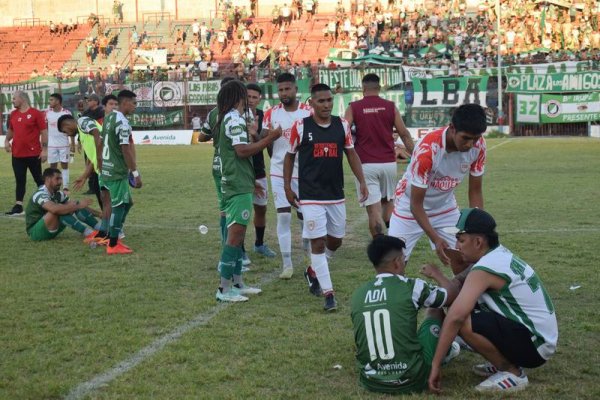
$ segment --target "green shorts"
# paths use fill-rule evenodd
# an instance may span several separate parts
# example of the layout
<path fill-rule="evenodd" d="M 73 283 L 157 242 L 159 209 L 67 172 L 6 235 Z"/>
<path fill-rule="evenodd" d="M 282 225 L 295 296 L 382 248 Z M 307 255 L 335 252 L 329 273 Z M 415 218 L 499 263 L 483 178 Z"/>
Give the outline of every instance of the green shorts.
<path fill-rule="evenodd" d="M 103 183 L 105 187 L 109 190 L 111 199 L 111 203 L 112 207 L 116 207 L 125 204 L 130 204 L 132 201 L 130 188 L 129 184 L 128 179 L 120 179 L 122 180 L 104 181 Z"/>
<path fill-rule="evenodd" d="M 250 223 L 253 207 L 253 193 L 246 193 L 233 196 L 225 201 L 226 226 L 229 227 L 234 224 L 238 224 L 246 226 Z"/>
<path fill-rule="evenodd" d="M 101 174 L 98 174 L 98 182 L 99 186 L 98 186 L 102 191 L 104 187 L 105 189 L 106 187 L 106 186 L 104 182 Z"/>
<path fill-rule="evenodd" d="M 437 319 L 431 318 L 426 318 L 420 326 L 417 333 L 419 341 L 423 349 L 423 354 L 425 363 L 430 370 L 439 338 L 442 322 Z"/>
<path fill-rule="evenodd" d="M 54 239 L 56 237 L 65 229 L 65 225 L 60 224 L 57 230 L 53 232 L 49 231 L 46 226 L 43 218 L 42 218 L 36 222 L 36 224 L 31 227 L 27 233 L 31 240 L 36 241 L 42 241 Z"/>
<path fill-rule="evenodd" d="M 215 185 L 217 196 L 219 211 L 224 213 L 225 209 L 225 205 L 221 188 L 221 176 L 217 175 L 218 174 L 213 174 L 213 177 Z"/>

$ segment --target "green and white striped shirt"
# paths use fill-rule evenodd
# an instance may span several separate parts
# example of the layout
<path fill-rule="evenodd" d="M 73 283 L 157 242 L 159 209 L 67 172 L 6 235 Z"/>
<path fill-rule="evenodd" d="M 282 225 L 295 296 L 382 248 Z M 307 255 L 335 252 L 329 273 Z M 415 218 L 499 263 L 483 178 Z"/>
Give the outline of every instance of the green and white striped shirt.
<path fill-rule="evenodd" d="M 483 308 L 497 313 L 511 320 L 527 327 L 532 334 L 532 339 L 541 357 L 547 360 L 555 353 L 558 337 L 558 329 L 555 311 L 553 304 L 541 281 L 533 269 L 526 263 L 506 248 L 501 245 L 484 255 L 473 267 L 471 271 L 480 270 L 502 278 L 506 283 L 499 291 L 491 290 L 486 291 L 479 299 L 479 303 Z"/>

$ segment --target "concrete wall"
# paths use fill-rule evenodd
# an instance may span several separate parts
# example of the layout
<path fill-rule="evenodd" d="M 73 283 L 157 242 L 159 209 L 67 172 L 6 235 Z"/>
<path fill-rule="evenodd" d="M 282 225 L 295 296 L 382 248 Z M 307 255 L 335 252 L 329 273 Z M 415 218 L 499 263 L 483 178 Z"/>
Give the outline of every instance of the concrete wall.
<path fill-rule="evenodd" d="M 80 17 L 95 13 L 112 19 L 112 0 L 62 0 L 58 1 L 48 0 L 0 0 L 0 26 L 13 26 L 14 18 L 38 18 L 44 23 L 51 20 L 55 22 L 67 22 L 71 19 L 75 20 Z M 136 2 L 137 4 L 137 19 L 142 22 L 144 13 L 155 12 L 169 12 L 174 19 L 177 13 L 178 19 L 210 18 L 215 15 L 215 11 L 218 1 L 212 0 L 121 0 L 123 4 L 124 21 L 136 21 Z M 285 2 L 291 5 L 291 0 L 258 0 L 259 16 L 269 16 L 274 5 L 281 5 Z M 319 12 L 332 12 L 338 0 L 320 0 Z M 245 6 L 249 8 L 250 0 L 232 0 L 233 5 Z M 342 0 L 348 10 L 350 0 Z"/>

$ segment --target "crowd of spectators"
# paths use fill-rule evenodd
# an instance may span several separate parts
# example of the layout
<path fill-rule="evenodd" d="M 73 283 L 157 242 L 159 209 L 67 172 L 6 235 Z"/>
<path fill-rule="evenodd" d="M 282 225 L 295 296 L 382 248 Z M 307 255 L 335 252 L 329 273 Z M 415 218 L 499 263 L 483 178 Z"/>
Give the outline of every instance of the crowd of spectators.
<path fill-rule="evenodd" d="M 446 70 L 449 75 L 468 74 L 471 68 L 495 67 L 499 48 L 505 65 L 578 60 L 590 60 L 600 63 L 600 6 L 593 0 L 579 0 L 566 7 L 559 5 L 565 3 L 530 0 L 500 0 L 501 30 L 497 31 L 495 0 L 482 0 L 476 8 L 469 8 L 464 0 L 437 2 L 425 0 L 351 0 L 349 10 L 338 2 L 333 16 L 320 26 L 331 47 L 353 50 L 357 56 L 371 54 L 391 57 L 404 65 Z M 319 9 L 317 0 L 288 0 L 273 7 L 271 17 L 273 26 L 272 33 L 266 37 L 263 27 L 252 20 L 257 11 L 257 2 L 252 0 L 249 7 L 234 6 L 231 0 L 221 0 L 220 5 L 221 24 L 195 20 L 188 29 L 184 24 L 173 29 L 173 39 L 176 48 L 181 46 L 188 62 L 168 68 L 149 67 L 135 73 L 132 77 L 139 80 L 193 78 L 207 79 L 228 75 L 260 81 L 268 81 L 281 72 L 290 72 L 299 77 L 312 77 L 317 68 L 340 68 L 339 64 L 307 61 L 296 62 L 291 49 L 283 42 L 275 39 L 278 31 L 289 31 L 293 21 L 309 21 Z M 91 14 L 87 21 L 91 26 L 98 25 L 98 36 L 86 39 L 86 60 L 90 66 L 97 57 L 106 59 L 116 44 L 117 36 L 105 31 L 97 16 Z M 131 36 L 132 47 L 150 50 L 161 48 L 161 44 L 149 37 L 146 31 L 139 34 L 134 26 Z M 62 35 L 77 27 L 72 21 L 68 24 L 50 22 L 50 32 L 54 35 Z M 34 71 L 31 77 L 46 76 L 72 77 L 72 71 Z M 215 52 L 229 49 L 232 65 L 220 65 L 215 59 Z M 122 21 L 123 4 L 118 0 L 114 0 L 113 12 L 116 22 Z M 364 68 L 368 64 L 358 62 L 349 64 L 349 68 Z"/>
<path fill-rule="evenodd" d="M 507 63 L 549 62 L 562 60 L 597 59 L 600 48 L 599 7 L 594 0 L 583 0 L 579 3 L 573 2 L 569 8 L 550 3 L 531 0 L 500 0 L 501 27 L 498 33 L 495 0 L 482 1 L 476 9 L 468 9 L 464 2 L 458 1 L 428 3 L 420 6 L 413 1 L 390 1 L 384 7 L 379 0 L 366 0 L 360 10 L 356 1 L 352 0 L 351 10 L 345 10 L 342 4 L 338 3 L 334 16 L 323 26 L 322 31 L 332 47 L 361 51 L 365 54 L 383 55 L 403 59 L 404 64 L 453 70 L 496 66 L 498 48 Z"/>

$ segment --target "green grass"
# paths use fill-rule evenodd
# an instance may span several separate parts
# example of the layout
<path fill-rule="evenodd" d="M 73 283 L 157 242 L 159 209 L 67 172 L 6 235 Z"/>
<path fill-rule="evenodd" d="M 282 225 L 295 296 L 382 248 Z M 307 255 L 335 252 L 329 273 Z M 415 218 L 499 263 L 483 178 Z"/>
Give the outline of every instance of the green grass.
<path fill-rule="evenodd" d="M 137 151 L 145 188 L 134 192 L 135 206 L 128 217 L 126 243 L 136 251 L 132 256 L 106 257 L 102 248 L 89 249 L 73 231 L 66 231 L 52 242 L 32 243 L 26 238 L 23 219 L 0 217 L 0 399 L 61 399 L 77 385 L 111 369 L 157 339 L 201 315 L 216 313 L 206 324 L 195 327 L 129 371 L 87 396 L 92 399 L 303 398 L 319 399 L 380 398 L 358 387 L 348 303 L 353 290 L 373 275 L 364 251 L 369 239 L 364 211 L 357 206 L 353 183 L 347 174 L 348 236 L 330 268 L 341 306 L 337 314 L 327 315 L 322 312 L 322 300 L 310 296 L 300 273 L 287 283 L 275 278 L 279 259 L 271 261 L 250 254 L 254 264 L 246 278 L 249 283 L 263 283 L 264 294 L 240 305 L 215 308 L 214 293 L 218 279 L 215 270 L 219 252 L 218 217 L 210 168 L 211 146 L 139 147 Z M 600 240 L 600 141 L 589 139 L 491 139 L 484 185 L 486 207 L 497 219 L 502 242 L 537 269 L 556 306 L 560 330 L 558 352 L 544 367 L 529 371 L 530 388 L 517 397 L 528 399 L 594 399 L 600 397 L 600 386 L 597 382 L 599 321 L 595 307 L 600 299 L 598 244 Z M 469 371 L 479 357 L 466 352 L 443 371 L 445 398 L 480 398 L 472 389 L 480 380 Z M 13 205 L 14 183 L 9 156 L 0 157 L 0 206 L 3 211 Z M 415 276 L 418 264 L 436 259 L 423 238 L 412 257 L 408 274 Z M 271 205 L 268 213 L 267 242 L 276 250 L 275 214 Z M 299 230 L 295 225 L 295 265 L 302 266 L 298 244 Z M 210 227 L 208 235 L 199 235 L 197 228 L 201 223 Z M 74 178 L 82 169 L 80 158 L 72 167 Z M 465 205 L 465 184 L 458 191 L 459 202 Z M 251 228 L 246 242 L 249 249 L 255 237 Z M 29 176 L 27 199 L 34 189 Z M 574 292 L 568 288 L 575 283 L 583 286 Z M 437 398 L 424 394 L 412 398 Z M 344 366 L 340 371 L 332 368 L 336 364 Z"/>

